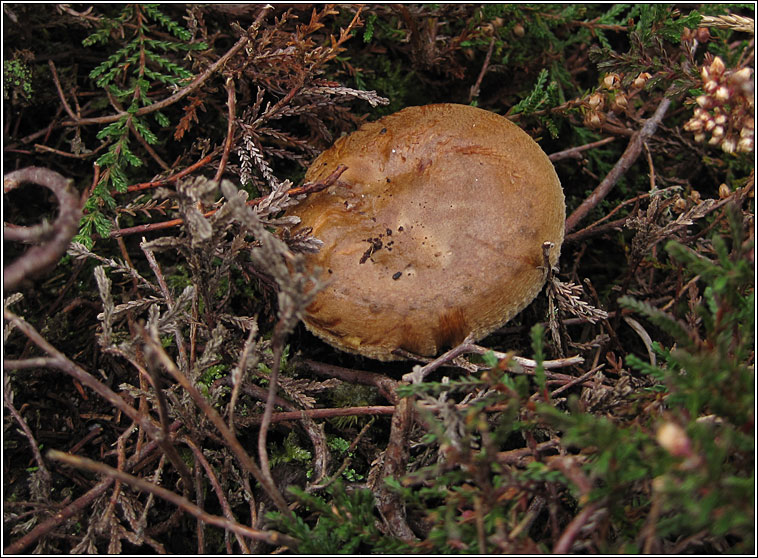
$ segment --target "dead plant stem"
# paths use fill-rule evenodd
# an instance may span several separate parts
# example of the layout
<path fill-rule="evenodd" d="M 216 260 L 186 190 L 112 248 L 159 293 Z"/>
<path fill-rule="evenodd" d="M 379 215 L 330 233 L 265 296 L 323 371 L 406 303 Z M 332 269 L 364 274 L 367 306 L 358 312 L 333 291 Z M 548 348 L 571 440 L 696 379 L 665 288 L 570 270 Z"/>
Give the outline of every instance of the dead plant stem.
<path fill-rule="evenodd" d="M 286 545 L 293 549 L 297 547 L 297 540 L 275 531 L 264 531 L 256 530 L 223 517 L 209 514 L 185 498 L 169 490 L 140 478 L 95 461 L 55 450 L 49 450 L 48 457 L 74 467 L 92 472 L 118 480 L 139 490 L 152 494 L 169 502 L 207 524 L 231 531 L 245 537 L 263 541 L 273 545 Z"/>
<path fill-rule="evenodd" d="M 234 139 L 236 104 L 236 93 L 234 81 L 232 77 L 227 77 L 225 85 L 227 92 L 228 119 L 227 126 L 227 135 L 222 155 L 214 180 L 219 181 L 223 175 L 229 156 Z"/>
<path fill-rule="evenodd" d="M 669 98 L 664 97 L 661 101 L 653 115 L 645 123 L 640 130 L 633 134 L 626 149 L 614 167 L 594 190 L 567 219 L 565 227 L 566 233 L 573 231 L 581 220 L 606 197 L 618 180 L 631 166 L 639 156 L 644 142 L 654 134 L 672 102 Z"/>
<path fill-rule="evenodd" d="M 261 471 L 261 470 L 249 456 L 236 437 L 227 426 L 220 415 L 207 401 L 190 381 L 179 369 L 160 344 L 143 330 L 143 339 L 163 367 L 187 392 L 206 417 L 212 422 L 237 458 L 244 469 L 251 473 L 260 483 L 272 499 L 277 508 L 287 516 L 292 515 L 286 503 L 278 488 Z"/>

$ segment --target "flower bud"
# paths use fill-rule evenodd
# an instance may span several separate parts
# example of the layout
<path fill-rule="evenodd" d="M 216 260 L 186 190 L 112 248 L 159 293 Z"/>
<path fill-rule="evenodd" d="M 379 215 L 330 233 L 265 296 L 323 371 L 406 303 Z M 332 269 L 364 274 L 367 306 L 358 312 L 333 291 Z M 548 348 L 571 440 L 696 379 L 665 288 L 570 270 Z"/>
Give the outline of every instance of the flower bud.
<path fill-rule="evenodd" d="M 701 27 L 696 30 L 694 34 L 696 39 L 701 43 L 707 42 L 710 38 L 710 33 L 708 27 Z"/>
<path fill-rule="evenodd" d="M 632 83 L 633 87 L 640 89 L 645 85 L 648 80 L 652 77 L 650 73 L 646 72 L 642 72 Z"/>
<path fill-rule="evenodd" d="M 748 67 L 746 67 L 734 72 L 729 79 L 730 83 L 739 84 L 746 81 L 751 81 L 752 69 Z"/>
<path fill-rule="evenodd" d="M 691 442 L 683 428 L 676 424 L 671 422 L 667 422 L 658 428 L 656 439 L 661 446 L 672 455 L 676 457 L 683 457 L 690 456 L 692 452 Z"/>
<path fill-rule="evenodd" d="M 732 138 L 727 138 L 721 143 L 721 147 L 724 152 L 729 153 L 734 153 L 736 149 L 737 142 Z"/>
<path fill-rule="evenodd" d="M 725 70 L 725 66 L 721 58 L 716 56 L 710 65 L 709 71 L 712 76 L 717 79 L 723 74 Z"/>
<path fill-rule="evenodd" d="M 587 127 L 592 128 L 598 128 L 602 126 L 603 120 L 601 113 L 595 111 L 591 111 L 586 114 L 584 119 L 584 123 Z"/>
<path fill-rule="evenodd" d="M 701 95 L 696 98 L 696 102 L 702 107 L 704 108 L 708 108 L 710 106 L 711 102 L 708 96 L 704 95 Z"/>
<path fill-rule="evenodd" d="M 729 89 L 725 86 L 719 86 L 714 95 L 715 99 L 721 102 L 725 102 L 729 99 L 730 95 Z"/>
<path fill-rule="evenodd" d="M 729 187 L 724 183 L 722 183 L 719 187 L 718 192 L 720 200 L 721 199 L 727 198 L 732 193 Z"/>
<path fill-rule="evenodd" d="M 703 126 L 703 121 L 699 119 L 693 118 L 687 122 L 683 125 L 684 130 L 692 132 L 701 130 Z"/>
<path fill-rule="evenodd" d="M 493 24 L 491 23 L 484 23 L 480 28 L 485 36 L 491 37 L 494 33 L 495 32 L 495 28 Z"/>
<path fill-rule="evenodd" d="M 726 115 L 722 113 L 717 113 L 719 114 L 715 114 L 713 119 L 714 121 L 717 125 L 724 125 L 727 121 L 727 117 Z"/>
<path fill-rule="evenodd" d="M 513 27 L 512 31 L 515 36 L 519 38 L 523 37 L 525 34 L 525 29 L 523 25 L 519 23 L 518 23 Z"/>
<path fill-rule="evenodd" d="M 616 89 L 620 86 L 621 80 L 619 74 L 615 73 L 611 73 L 605 75 L 603 79 L 603 84 L 606 88 L 611 90 Z"/>
<path fill-rule="evenodd" d="M 622 93 L 618 92 L 615 97 L 610 108 L 616 112 L 622 112 L 626 110 L 628 106 L 628 101 L 626 96 Z"/>
<path fill-rule="evenodd" d="M 708 119 L 710 120 L 705 121 L 705 129 L 706 131 L 710 131 L 713 130 L 716 125 L 713 119 Z"/>
<path fill-rule="evenodd" d="M 705 134 L 701 132 L 694 135 L 693 140 L 694 138 L 694 141 L 699 143 L 703 142 L 705 138 Z"/>
<path fill-rule="evenodd" d="M 753 150 L 754 143 L 754 139 L 751 137 L 744 137 L 739 140 L 736 147 L 737 151 L 742 152 L 749 152 Z"/>
<path fill-rule="evenodd" d="M 712 132 L 712 137 L 709 143 L 713 145 L 717 144 L 723 138 L 724 134 L 724 130 L 723 126 L 715 126 Z"/>
<path fill-rule="evenodd" d="M 705 93 L 712 94 L 718 89 L 719 85 L 717 81 L 708 79 L 710 80 L 705 81 L 704 84 L 703 89 L 707 92 Z"/>
<path fill-rule="evenodd" d="M 687 203 L 685 199 L 678 197 L 675 202 L 674 205 L 674 209 L 677 213 L 681 213 L 685 211 L 687 207 Z"/>
<path fill-rule="evenodd" d="M 587 103 L 592 110 L 599 110 L 603 108 L 604 98 L 602 94 L 596 92 L 589 96 Z"/>

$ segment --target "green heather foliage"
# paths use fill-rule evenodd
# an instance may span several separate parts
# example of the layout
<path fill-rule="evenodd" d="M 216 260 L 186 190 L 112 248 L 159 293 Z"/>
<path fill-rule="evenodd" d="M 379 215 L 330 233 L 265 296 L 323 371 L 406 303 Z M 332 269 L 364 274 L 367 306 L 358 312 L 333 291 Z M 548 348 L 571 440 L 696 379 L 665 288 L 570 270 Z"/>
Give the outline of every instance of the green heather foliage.
<path fill-rule="evenodd" d="M 83 41 L 83 45 L 89 47 L 108 45 L 115 31 L 129 40 L 89 73 L 89 77 L 113 98 L 112 105 L 124 114 L 97 132 L 97 138 L 109 144 L 107 151 L 96 160 L 101 169 L 101 176 L 85 205 L 79 233 L 75 240 L 91 248 L 93 244 L 93 232 L 107 238 L 112 225 L 101 209 L 105 207 L 113 209 L 116 204 L 111 191 L 124 193 L 129 183 L 130 169 L 142 166 L 145 162 L 134 152 L 132 141 L 137 140 L 149 145 L 156 145 L 160 138 L 151 130 L 149 118 L 137 114 L 139 110 L 154 103 L 149 96 L 152 90 L 159 86 L 175 86 L 186 85 L 194 77 L 192 73 L 162 54 L 168 52 L 175 53 L 208 49 L 207 44 L 200 42 L 190 42 L 192 38 L 190 32 L 166 16 L 153 4 L 129 4 L 123 6 L 121 13 L 115 18 L 102 17 L 100 28 Z M 171 122 L 159 109 L 150 115 L 158 126 L 165 129 Z M 150 37 L 156 30 L 161 28 L 169 31 L 171 38 L 160 40 Z"/>

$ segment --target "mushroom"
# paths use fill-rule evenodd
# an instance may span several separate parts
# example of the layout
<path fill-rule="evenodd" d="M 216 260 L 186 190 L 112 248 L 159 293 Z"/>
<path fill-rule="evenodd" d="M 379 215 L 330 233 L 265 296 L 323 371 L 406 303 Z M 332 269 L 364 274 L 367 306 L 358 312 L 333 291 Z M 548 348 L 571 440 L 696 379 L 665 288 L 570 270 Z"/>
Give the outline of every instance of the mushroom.
<path fill-rule="evenodd" d="M 308 267 L 328 282 L 308 308 L 303 320 L 310 331 L 338 349 L 381 360 L 398 360 L 396 349 L 430 357 L 469 338 L 479 340 L 519 313 L 537 296 L 545 281 L 543 242 L 553 243 L 548 255 L 551 266 L 557 262 L 564 234 L 565 204 L 561 185 L 549 158 L 527 134 L 501 115 L 457 103 L 410 107 L 366 125 L 339 140 L 312 163 L 305 176 L 308 182 L 324 181 L 341 163 L 348 168 L 331 187 L 313 194 L 287 213 L 301 218 L 297 231 L 307 228 L 324 243 L 319 252 L 306 254 Z"/>

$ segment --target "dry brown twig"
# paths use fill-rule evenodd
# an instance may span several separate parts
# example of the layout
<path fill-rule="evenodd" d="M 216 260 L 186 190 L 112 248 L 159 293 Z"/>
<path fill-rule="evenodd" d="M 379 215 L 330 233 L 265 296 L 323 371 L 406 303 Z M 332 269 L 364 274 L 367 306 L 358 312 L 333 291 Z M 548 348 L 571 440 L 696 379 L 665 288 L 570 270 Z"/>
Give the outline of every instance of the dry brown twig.
<path fill-rule="evenodd" d="M 44 224 L 31 227 L 10 227 L 4 223 L 4 240 L 33 243 L 45 242 L 41 245 L 32 247 L 22 256 L 4 269 L 4 291 L 9 291 L 17 287 L 25 278 L 29 278 L 56 263 L 65 252 L 70 241 L 76 233 L 81 215 L 79 201 L 70 188 L 70 182 L 61 175 L 48 169 L 37 167 L 27 167 L 4 176 L 4 194 L 25 183 L 39 184 L 51 190 L 56 196 L 59 206 L 59 217 L 50 227 Z"/>
<path fill-rule="evenodd" d="M 188 437 L 184 437 L 183 442 L 190 447 L 196 459 L 204 469 L 223 511 L 224 517 L 230 521 L 237 522 L 231 508 L 217 477 L 216 473 L 211 465 L 205 457 L 201 449 Z M 250 551 L 241 534 L 235 531 L 235 533 L 238 543 L 245 554 L 249 554 Z"/>
<path fill-rule="evenodd" d="M 139 490 L 153 494 L 171 503 L 194 516 L 203 522 L 212 525 L 231 531 L 242 536 L 266 542 L 273 545 L 286 545 L 293 549 L 297 547 L 298 541 L 286 535 L 273 531 L 262 531 L 251 528 L 226 518 L 209 514 L 187 499 L 167 489 L 143 479 L 118 470 L 101 463 L 55 450 L 51 450 L 47 453 L 49 458 L 71 466 L 104 475 L 129 485 Z"/>
<path fill-rule="evenodd" d="M 618 138 L 615 137 L 609 137 L 583 145 L 574 147 L 558 152 L 552 153 L 547 157 L 553 162 L 568 158 L 579 158 L 581 157 L 580 153 L 587 150 L 596 148 L 609 143 Z"/>
<path fill-rule="evenodd" d="M 271 479 L 264 476 L 259 467 L 255 464 L 236 437 L 226 425 L 220 415 L 208 402 L 198 390 L 178 368 L 174 362 L 166 353 L 161 345 L 153 338 L 158 336 L 156 331 L 149 334 L 143 330 L 142 337 L 153 358 L 165 370 L 189 393 L 195 403 L 215 426 L 244 469 L 254 476 L 261 484 L 272 499 L 278 509 L 287 515 L 291 515 L 289 509 L 282 495 Z"/>
<path fill-rule="evenodd" d="M 410 451 L 410 432 L 414 422 L 415 411 L 414 397 L 401 398 L 396 406 L 392 418 L 389 442 L 383 454 L 383 465 L 380 479 L 391 478 L 398 480 L 405 474 Z M 393 535 L 409 542 L 417 538 L 408 525 L 405 512 L 405 507 L 399 494 L 392 490 L 383 480 L 379 480 L 379 486 L 373 487 L 379 511 Z"/>
<path fill-rule="evenodd" d="M 227 104 L 228 110 L 227 135 L 221 159 L 214 180 L 219 181 L 223 175 L 229 156 L 234 138 L 236 102 L 236 93 L 234 81 L 232 77 L 227 77 L 225 85 L 227 92 Z"/>
<path fill-rule="evenodd" d="M 43 521 L 37 525 L 30 531 L 7 546 L 2 551 L 7 555 L 11 555 L 18 554 L 37 541 L 67 520 L 77 515 L 86 509 L 112 485 L 114 481 L 112 478 L 105 478 L 81 496 L 51 517 Z"/>
<path fill-rule="evenodd" d="M 170 439 L 166 438 L 163 431 L 156 426 L 149 417 L 144 415 L 125 402 L 123 398 L 88 372 L 75 364 L 39 334 L 39 332 L 22 318 L 5 309 L 3 318 L 12 324 L 36 345 L 50 356 L 47 362 L 48 367 L 58 369 L 68 374 L 84 386 L 93 390 L 115 408 L 121 411 L 134 421 L 140 425 L 151 438 L 157 440 L 164 452 L 170 459 L 179 472 L 184 474 L 185 479 L 189 478 L 189 472 L 177 452 Z"/>
<path fill-rule="evenodd" d="M 625 151 L 612 169 L 590 195 L 566 220 L 565 233 L 571 233 L 583 218 L 606 197 L 620 177 L 627 171 L 640 155 L 644 142 L 654 134 L 672 102 L 669 98 L 664 97 L 659 104 L 655 112 L 645 123 L 640 130 L 633 134 Z"/>

